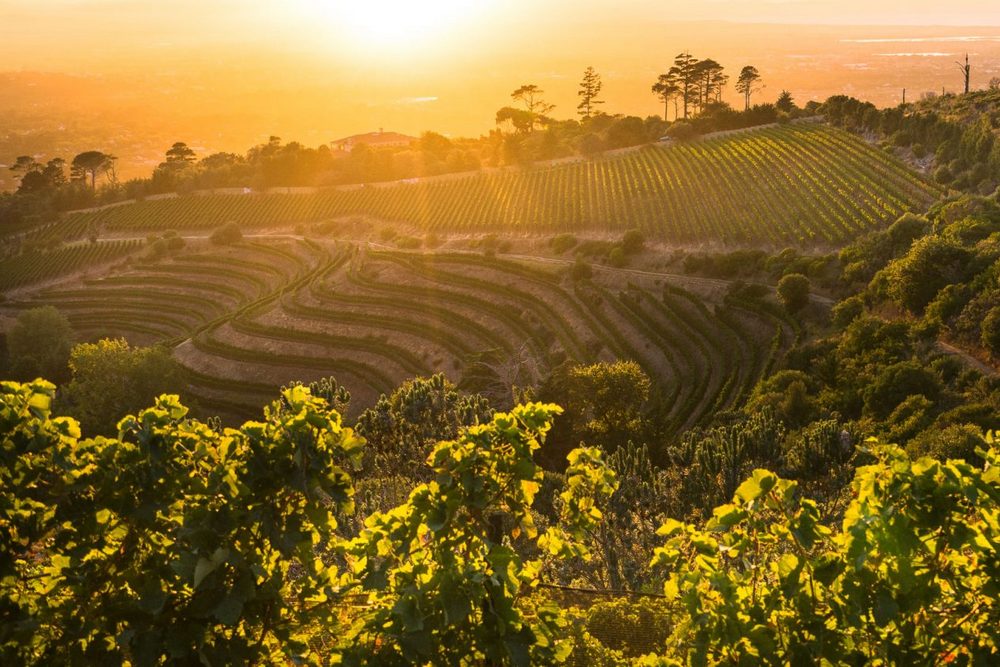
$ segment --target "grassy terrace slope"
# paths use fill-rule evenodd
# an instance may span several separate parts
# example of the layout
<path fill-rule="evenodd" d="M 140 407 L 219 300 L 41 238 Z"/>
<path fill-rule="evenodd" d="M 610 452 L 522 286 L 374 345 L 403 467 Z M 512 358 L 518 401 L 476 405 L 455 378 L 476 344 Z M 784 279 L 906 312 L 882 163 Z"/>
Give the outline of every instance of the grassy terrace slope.
<path fill-rule="evenodd" d="M 462 177 L 328 191 L 302 195 L 208 195 L 149 201 L 69 216 L 62 224 L 68 235 L 79 234 L 91 226 L 114 232 L 174 229 L 208 229 L 233 219 L 246 228 L 319 220 L 348 215 L 363 215 L 410 224 L 425 231 L 472 232 L 545 232 L 642 228 L 652 237 L 675 243 L 746 243 L 824 245 L 841 243 L 870 228 L 887 223 L 908 209 L 925 207 L 940 191 L 884 152 L 843 131 L 814 123 L 761 129 L 680 146 L 654 146 L 589 161 L 518 170 L 490 171 Z"/>
<path fill-rule="evenodd" d="M 207 412 L 237 417 L 253 416 L 283 382 L 333 375 L 365 405 L 411 376 L 442 372 L 468 389 L 485 392 L 502 401 L 510 398 L 510 384 L 526 385 L 566 358 L 582 362 L 634 358 L 655 378 L 670 399 L 670 418 L 678 428 L 696 423 L 703 416 L 738 402 L 789 345 L 795 336 L 792 325 L 761 305 L 725 302 L 718 293 L 697 296 L 656 278 L 599 271 L 594 280 L 574 284 L 562 269 L 462 253 L 425 254 L 366 250 L 359 247 L 282 239 L 185 253 L 175 258 L 112 271 L 106 278 L 37 291 L 32 298 L 4 305 L 10 311 L 46 303 L 60 308 L 85 337 L 123 335 L 140 344 L 162 340 L 174 346 L 177 358 L 192 371 L 193 392 Z"/>

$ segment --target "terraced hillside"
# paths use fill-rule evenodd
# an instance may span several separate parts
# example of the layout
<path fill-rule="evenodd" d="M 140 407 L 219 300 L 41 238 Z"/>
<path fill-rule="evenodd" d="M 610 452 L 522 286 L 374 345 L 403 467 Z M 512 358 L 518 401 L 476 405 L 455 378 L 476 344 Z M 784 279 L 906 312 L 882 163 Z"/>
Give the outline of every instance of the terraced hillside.
<path fill-rule="evenodd" d="M 136 240 L 124 241 L 98 241 L 91 243 L 77 243 L 50 251 L 38 251 L 26 252 L 0 261 L 0 292 L 32 284 L 58 279 L 79 270 L 89 270 L 120 258 L 140 248 L 143 242 Z"/>
<path fill-rule="evenodd" d="M 412 183 L 330 190 L 298 195 L 201 195 L 147 201 L 69 216 L 57 229 L 61 236 L 74 236 L 90 229 L 124 232 L 171 229 L 209 229 L 231 220 L 248 229 L 358 215 L 405 223 L 425 232 L 539 232 L 641 229 L 654 238 L 677 243 L 736 243 L 836 245 L 872 228 L 895 220 L 903 211 L 925 207 L 940 194 L 940 189 L 908 170 L 893 157 L 846 132 L 816 123 L 765 128 L 685 145 L 653 146 L 587 161 L 518 170 L 491 171 Z"/>
<path fill-rule="evenodd" d="M 660 277 L 601 271 L 590 281 L 572 282 L 563 268 L 460 253 L 421 254 L 285 239 L 248 242 L 234 248 L 190 252 L 173 259 L 117 271 L 105 278 L 38 292 L 33 298 L 4 305 L 6 311 L 47 303 L 59 307 L 87 337 L 122 335 L 137 343 L 167 342 L 191 373 L 192 390 L 206 411 L 235 418 L 254 415 L 282 383 L 333 375 L 351 390 L 358 405 L 368 404 L 409 377 L 442 372 L 464 387 L 487 392 L 500 401 L 509 400 L 511 385 L 524 386 L 567 358 L 578 362 L 635 358 L 670 396 L 670 419 L 678 428 L 694 424 L 704 415 L 738 402 L 794 339 L 793 326 L 762 305 L 726 303 L 722 294 L 692 294 Z"/>

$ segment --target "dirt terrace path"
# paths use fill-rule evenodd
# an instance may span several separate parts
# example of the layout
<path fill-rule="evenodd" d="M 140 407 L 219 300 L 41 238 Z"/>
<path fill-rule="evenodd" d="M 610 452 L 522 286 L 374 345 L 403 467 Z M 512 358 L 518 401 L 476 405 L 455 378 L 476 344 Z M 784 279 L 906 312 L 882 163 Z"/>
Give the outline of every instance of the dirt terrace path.
<path fill-rule="evenodd" d="M 993 367 L 985 363 L 973 355 L 949 343 L 939 340 L 936 345 L 943 353 L 958 357 L 968 365 L 988 377 L 995 377 L 1000 376 L 1000 373 Z"/>

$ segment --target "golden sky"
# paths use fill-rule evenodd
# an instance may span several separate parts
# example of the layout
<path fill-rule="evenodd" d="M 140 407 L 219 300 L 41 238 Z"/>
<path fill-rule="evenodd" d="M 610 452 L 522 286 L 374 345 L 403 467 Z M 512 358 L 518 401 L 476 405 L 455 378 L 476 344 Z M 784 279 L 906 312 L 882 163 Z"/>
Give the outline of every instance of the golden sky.
<path fill-rule="evenodd" d="M 682 2 L 658 0 L 473 0 L 362 0 L 355 2 L 340 0 L 31 0 L 0 0 L 0 42 L 7 67 L 31 67 L 33 62 L 65 68 L 101 62 L 126 61 L 130 48 L 216 46 L 227 44 L 252 44 L 261 47 L 326 53 L 330 58 L 426 58 L 436 55 L 459 56 L 464 48 L 488 49 L 508 45 L 545 52 L 544 35 L 549 31 L 581 26 L 699 21 L 767 22 L 856 25 L 946 25 L 973 26 L 1000 25 L 1000 3 L 996 0 L 816 0 L 701 0 Z M 628 38 L 627 32 L 604 33 L 607 41 Z"/>
<path fill-rule="evenodd" d="M 1000 28 L 1000 0 L 700 0 L 681 2 L 666 0 L 429 0 L 155 0 L 0 0 L 0 112 L 13 99 L 28 99 L 56 125 L 85 108 L 80 96 L 89 93 L 124 118 L 159 123 L 179 139 L 195 140 L 208 149 L 242 150 L 272 133 L 314 145 L 337 137 L 383 127 L 412 134 L 431 129 L 452 135 L 479 135 L 490 130 L 496 109 L 510 102 L 509 92 L 526 83 L 539 84 L 561 118 L 574 117 L 577 80 L 585 67 L 593 65 L 604 78 L 605 111 L 644 116 L 663 112 L 649 87 L 680 50 L 719 60 L 733 77 L 744 64 L 758 65 L 766 83 L 758 101 L 772 101 L 786 87 L 801 102 L 844 92 L 885 104 L 896 104 L 904 86 L 913 93 L 957 86 L 954 60 L 970 52 L 975 87 L 1000 74 Z M 94 86 L 77 85 L 73 94 L 41 93 L 37 83 L 20 81 L 19 98 L 3 88 L 3 70 L 18 72 L 64 72 L 94 80 Z M 726 99 L 736 101 L 730 85 Z"/>

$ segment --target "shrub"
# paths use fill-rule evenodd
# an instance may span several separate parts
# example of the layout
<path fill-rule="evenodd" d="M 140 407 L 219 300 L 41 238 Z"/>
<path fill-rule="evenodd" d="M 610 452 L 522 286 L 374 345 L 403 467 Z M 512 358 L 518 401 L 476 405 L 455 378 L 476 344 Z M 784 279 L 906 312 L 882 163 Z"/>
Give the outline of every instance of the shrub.
<path fill-rule="evenodd" d="M 953 240 L 931 235 L 917 240 L 906 255 L 888 265 L 883 271 L 889 296 L 901 306 L 916 314 L 920 314 L 945 285 L 962 282 L 968 272 L 971 253 Z"/>
<path fill-rule="evenodd" d="M 563 254 L 577 245 L 578 241 L 574 235 L 567 233 L 563 233 L 550 238 L 549 245 L 553 252 L 557 254 Z"/>
<path fill-rule="evenodd" d="M 169 251 L 168 242 L 164 239 L 160 238 L 152 242 L 148 247 L 145 253 L 145 256 L 150 259 L 155 260 L 159 259 L 167 255 Z"/>
<path fill-rule="evenodd" d="M 48 377 L 62 380 L 68 377 L 68 361 L 75 336 L 69 321 L 62 313 L 52 306 L 44 306 L 23 311 L 18 316 L 7 335 L 7 352 L 10 359 L 9 368 L 15 378 L 27 380 L 39 377 Z"/>
<path fill-rule="evenodd" d="M 230 221 L 213 231 L 210 236 L 210 240 L 213 244 L 220 245 L 232 245 L 242 241 L 242 233 L 238 224 L 234 221 Z"/>
<path fill-rule="evenodd" d="M 810 282 L 808 278 L 801 274 L 788 274 L 779 281 L 777 288 L 778 297 L 781 302 L 788 312 L 794 313 L 805 307 L 809 303 L 810 289 Z"/>
<path fill-rule="evenodd" d="M 833 324 L 840 329 L 846 328 L 849 324 L 859 317 L 864 311 L 864 301 L 862 295 L 855 295 L 837 303 L 833 308 L 831 314 Z"/>
<path fill-rule="evenodd" d="M 982 321 L 980 331 L 980 340 L 984 347 L 994 356 L 1000 355 L 1000 307 L 995 307 L 990 310 Z"/>
<path fill-rule="evenodd" d="M 421 247 L 422 243 L 420 238 L 411 236 L 398 236 L 395 240 L 395 245 L 401 249 L 416 249 Z"/>
<path fill-rule="evenodd" d="M 626 254 L 622 247 L 616 245 L 611 251 L 608 256 L 608 264 L 614 267 L 624 267 L 627 261 Z"/>
<path fill-rule="evenodd" d="M 933 175 L 935 181 L 940 184 L 945 185 L 951 183 L 954 179 L 952 172 L 947 165 L 942 165 L 936 169 Z"/>
<path fill-rule="evenodd" d="M 915 361 L 905 361 L 887 367 L 876 379 L 873 385 L 866 390 L 865 408 L 868 413 L 879 419 L 885 419 L 898 406 L 909 397 L 921 394 L 931 401 L 936 401 L 941 391 L 940 381 L 935 374 Z"/>
<path fill-rule="evenodd" d="M 691 141 L 698 137 L 698 132 L 692 124 L 686 121 L 676 121 L 666 130 L 666 135 L 679 142 L 684 142 Z"/>
<path fill-rule="evenodd" d="M 179 236 L 175 235 L 170 237 L 165 237 L 165 241 L 166 249 L 171 252 L 175 252 L 184 248 L 186 244 L 185 240 Z"/>
<path fill-rule="evenodd" d="M 982 434 L 978 427 L 970 424 L 953 424 L 940 429 L 933 429 L 922 433 L 908 443 L 906 449 L 912 458 L 928 456 L 942 461 L 952 459 L 960 459 L 972 463 L 980 463 L 981 459 L 975 451 L 983 445 Z"/>
<path fill-rule="evenodd" d="M 625 232 L 622 238 L 621 247 L 626 254 L 635 254 L 643 250 L 646 240 L 645 236 L 639 229 L 632 229 Z"/>
<path fill-rule="evenodd" d="M 588 279 L 592 277 L 592 269 L 590 265 L 579 256 L 572 265 L 569 271 L 569 274 L 572 280 L 577 281 Z"/>
<path fill-rule="evenodd" d="M 586 629 L 589 635 L 611 650 L 619 652 L 626 657 L 635 658 L 655 651 L 663 646 L 668 639 L 671 627 L 671 615 L 669 606 L 659 599 L 639 598 L 625 598 L 617 600 L 597 603 L 586 611 Z"/>

